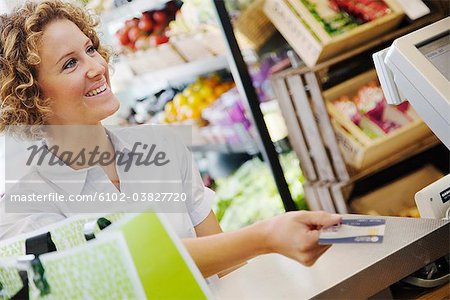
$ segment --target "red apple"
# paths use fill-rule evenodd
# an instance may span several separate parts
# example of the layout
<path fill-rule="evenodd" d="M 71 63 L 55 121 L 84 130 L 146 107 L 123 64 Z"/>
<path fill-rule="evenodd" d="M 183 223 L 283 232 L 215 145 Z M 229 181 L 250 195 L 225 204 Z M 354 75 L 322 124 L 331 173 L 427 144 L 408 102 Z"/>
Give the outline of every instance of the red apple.
<path fill-rule="evenodd" d="M 121 45 L 125 46 L 130 43 L 130 40 L 128 36 L 128 29 L 126 28 L 121 28 L 123 29 L 119 29 L 116 33 L 116 37 L 118 38 Z"/>
<path fill-rule="evenodd" d="M 140 36 L 135 43 L 135 48 L 138 50 L 144 50 L 148 48 L 149 46 L 149 38 L 146 36 Z"/>
<path fill-rule="evenodd" d="M 149 40 L 148 42 L 151 47 L 156 47 L 157 45 L 156 39 L 156 35 L 154 34 L 153 34 L 149 36 Z"/>
<path fill-rule="evenodd" d="M 157 35 L 160 35 L 164 33 L 166 26 L 162 24 L 154 23 L 153 32 L 154 33 Z"/>
<path fill-rule="evenodd" d="M 151 19 L 151 18 L 143 16 L 139 22 L 139 23 L 138 27 L 143 31 L 147 32 L 151 32 L 153 28 L 153 23 Z"/>
<path fill-rule="evenodd" d="M 153 11 L 146 11 L 142 13 L 143 16 L 141 17 L 148 18 L 152 19 L 152 17 Z"/>
<path fill-rule="evenodd" d="M 156 47 L 157 46 L 168 42 L 169 40 L 169 38 L 165 35 L 158 35 L 154 34 L 149 37 L 149 43 L 152 47 Z"/>
<path fill-rule="evenodd" d="M 166 13 L 163 11 L 155 11 L 153 14 L 153 19 L 156 23 L 160 24 L 164 24 L 166 23 L 168 18 L 167 17 Z"/>
<path fill-rule="evenodd" d="M 130 41 L 130 42 L 134 43 L 138 38 L 141 34 L 141 30 L 137 27 L 133 27 L 129 29 L 128 33 L 128 37 Z"/>
<path fill-rule="evenodd" d="M 156 38 L 156 44 L 158 45 L 166 43 L 170 40 L 169 39 L 166 35 L 157 35 Z"/>
<path fill-rule="evenodd" d="M 126 27 L 130 28 L 137 27 L 138 27 L 138 26 L 140 19 L 135 17 L 135 18 L 128 20 L 125 22 Z"/>

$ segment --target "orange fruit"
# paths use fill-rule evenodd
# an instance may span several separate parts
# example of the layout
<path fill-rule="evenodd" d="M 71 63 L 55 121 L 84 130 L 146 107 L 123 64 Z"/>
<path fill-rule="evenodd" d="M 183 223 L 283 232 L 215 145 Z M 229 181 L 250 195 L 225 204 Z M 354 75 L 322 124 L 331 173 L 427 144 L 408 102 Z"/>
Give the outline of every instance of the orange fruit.
<path fill-rule="evenodd" d="M 199 93 L 193 93 L 195 94 L 191 94 L 188 98 L 188 102 L 189 106 L 194 107 L 198 106 L 203 100 L 203 99 Z"/>
<path fill-rule="evenodd" d="M 170 101 L 166 103 L 164 107 L 164 110 L 167 115 L 174 113 L 176 113 L 176 111 L 173 101 Z"/>
<path fill-rule="evenodd" d="M 197 81 L 191 85 L 190 88 L 194 93 L 200 91 L 203 85 L 200 81 Z"/>
<path fill-rule="evenodd" d="M 177 119 L 177 115 L 175 114 L 171 114 L 166 116 L 167 122 L 168 123 L 172 123 L 176 121 Z"/>
<path fill-rule="evenodd" d="M 177 93 L 173 99 L 174 106 L 177 108 L 182 107 L 182 106 L 187 104 L 188 102 L 187 98 L 184 94 L 178 93 L 178 95 Z"/>
<path fill-rule="evenodd" d="M 193 108 L 187 113 L 187 117 L 190 119 L 197 119 L 201 117 L 201 110 L 197 108 Z"/>
<path fill-rule="evenodd" d="M 210 79 L 211 78 L 206 78 L 202 81 L 204 86 L 213 87 L 217 84 L 216 83 L 215 81 Z"/>
<path fill-rule="evenodd" d="M 221 77 L 216 73 L 213 74 L 208 77 L 208 78 L 212 80 L 214 82 L 219 83 L 221 81 Z"/>
<path fill-rule="evenodd" d="M 182 93 L 185 97 L 189 97 L 193 92 L 193 88 L 192 90 L 191 86 L 188 86 L 188 87 L 184 89 Z"/>
<path fill-rule="evenodd" d="M 216 95 L 212 95 L 206 98 L 206 102 L 208 105 L 211 104 L 217 100 L 218 99 L 214 96 Z"/>
<path fill-rule="evenodd" d="M 213 96 L 214 94 L 213 88 L 209 86 L 206 85 L 202 86 L 202 87 L 199 92 L 200 94 L 203 98 L 207 98 Z"/>
<path fill-rule="evenodd" d="M 225 84 L 221 84 L 217 86 L 214 89 L 214 93 L 216 97 L 218 97 L 228 90 L 228 88 Z"/>
<path fill-rule="evenodd" d="M 177 119 L 180 121 L 186 120 L 188 115 L 191 113 L 191 107 L 187 105 L 182 105 L 178 110 Z"/>

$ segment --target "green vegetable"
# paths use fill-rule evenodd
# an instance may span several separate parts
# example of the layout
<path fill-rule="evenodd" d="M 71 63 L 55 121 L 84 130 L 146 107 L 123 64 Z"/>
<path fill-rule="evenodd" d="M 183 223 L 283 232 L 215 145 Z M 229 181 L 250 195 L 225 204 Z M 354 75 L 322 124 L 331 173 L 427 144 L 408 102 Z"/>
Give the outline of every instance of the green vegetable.
<path fill-rule="evenodd" d="M 337 12 L 332 16 L 324 17 L 319 13 L 317 9 L 317 5 L 307 0 L 301 0 L 302 4 L 308 9 L 311 14 L 321 25 L 330 36 L 335 36 L 347 31 L 359 25 L 354 18 L 347 14 L 342 12 Z"/>
<path fill-rule="evenodd" d="M 217 179 L 216 202 L 213 208 L 219 220 L 222 227 L 225 231 L 235 230 L 260 220 L 268 218 L 284 212 L 284 207 L 276 186 L 275 182 L 268 166 L 257 157 L 243 164 L 233 175 L 226 178 Z M 303 189 L 302 183 L 304 179 L 299 166 L 299 162 L 295 154 L 291 153 L 280 155 L 280 161 L 284 171 L 286 179 L 289 185 L 294 201 L 299 209 L 307 209 Z"/>

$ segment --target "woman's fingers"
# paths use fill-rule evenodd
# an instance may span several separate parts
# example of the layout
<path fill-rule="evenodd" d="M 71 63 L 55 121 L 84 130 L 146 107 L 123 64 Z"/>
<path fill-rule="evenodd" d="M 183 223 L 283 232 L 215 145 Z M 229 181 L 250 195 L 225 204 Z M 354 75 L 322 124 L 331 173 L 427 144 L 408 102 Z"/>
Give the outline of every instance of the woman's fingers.
<path fill-rule="evenodd" d="M 310 250 L 305 252 L 306 251 L 299 251 L 296 256 L 295 259 L 302 264 L 306 266 L 311 266 L 332 246 L 330 245 L 317 245 L 317 246 Z"/>
<path fill-rule="evenodd" d="M 337 224 L 341 221 L 342 217 L 340 215 L 336 214 L 332 214 L 322 211 L 313 211 L 311 212 L 296 212 L 295 219 L 300 222 L 304 223 L 306 225 L 319 227 L 330 226 Z"/>
<path fill-rule="evenodd" d="M 301 211 L 299 212 L 291 212 L 272 218 L 257 225 L 261 230 L 266 252 L 275 252 L 292 258 L 307 266 L 312 265 L 330 246 L 319 245 L 319 232 L 320 228 L 337 224 L 341 221 L 341 216 L 324 212 L 311 212 Z"/>

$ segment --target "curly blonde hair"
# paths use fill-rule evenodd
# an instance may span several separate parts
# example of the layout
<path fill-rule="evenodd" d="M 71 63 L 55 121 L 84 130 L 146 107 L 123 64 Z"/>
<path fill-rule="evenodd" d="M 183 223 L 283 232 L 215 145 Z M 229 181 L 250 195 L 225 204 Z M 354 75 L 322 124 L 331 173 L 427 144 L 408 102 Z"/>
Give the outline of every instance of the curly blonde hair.
<path fill-rule="evenodd" d="M 50 107 L 51 99 L 43 99 L 37 79 L 37 69 L 41 61 L 37 51 L 40 39 L 46 26 L 53 21 L 61 19 L 67 19 L 73 22 L 92 42 L 94 47 L 105 60 L 109 62 L 111 52 L 106 48 L 101 46 L 100 41 L 95 29 L 99 23 L 97 18 L 83 8 L 73 4 L 59 0 L 46 0 L 38 2 L 28 2 L 10 14 L 0 15 L 0 99 L 1 103 L 0 110 L 0 133 L 7 131 L 7 127 L 11 125 L 27 125 L 31 128 L 37 126 L 45 125 L 47 117 L 52 113 Z"/>

